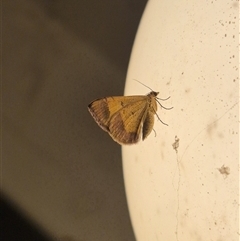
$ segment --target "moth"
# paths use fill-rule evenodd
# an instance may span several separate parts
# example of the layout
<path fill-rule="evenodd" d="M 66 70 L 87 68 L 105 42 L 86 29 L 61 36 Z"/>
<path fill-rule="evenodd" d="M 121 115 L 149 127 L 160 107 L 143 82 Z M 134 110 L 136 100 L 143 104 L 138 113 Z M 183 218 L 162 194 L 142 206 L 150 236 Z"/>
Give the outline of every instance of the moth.
<path fill-rule="evenodd" d="M 157 103 L 163 108 L 168 110 L 172 108 L 163 107 L 159 101 L 160 100 L 166 100 L 170 98 L 165 99 L 161 99 L 156 96 L 160 93 L 152 90 L 149 94 L 145 95 L 127 96 L 117 96 L 107 97 L 99 99 L 94 100 L 88 105 L 88 109 L 90 113 L 98 125 L 112 137 L 112 139 L 121 145 L 135 144 L 139 142 L 142 137 L 144 141 L 153 129 L 154 121 L 154 116 L 155 114 L 162 123 L 166 125 L 157 115 Z"/>

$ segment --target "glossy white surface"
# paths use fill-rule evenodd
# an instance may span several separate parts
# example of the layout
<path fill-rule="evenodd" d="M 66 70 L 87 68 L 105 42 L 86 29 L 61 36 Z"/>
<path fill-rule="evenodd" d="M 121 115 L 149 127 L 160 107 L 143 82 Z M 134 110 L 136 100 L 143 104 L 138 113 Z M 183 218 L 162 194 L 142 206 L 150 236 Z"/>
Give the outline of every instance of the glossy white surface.
<path fill-rule="evenodd" d="M 163 121 L 169 124 L 168 128 L 155 119 L 154 129 L 157 134 L 156 138 L 153 131 L 145 141 L 133 146 L 123 146 L 122 150 L 126 191 L 131 218 L 137 241 L 174 240 L 182 241 L 191 240 L 238 240 L 239 236 L 238 225 L 239 181 L 238 146 L 238 98 L 239 94 L 238 61 L 238 2 L 228 1 L 196 1 L 186 2 L 161 0 L 148 1 L 136 38 L 128 71 L 125 95 L 140 94 L 145 94 L 150 91 L 132 79 L 137 79 L 155 90 L 160 92 L 159 97 L 164 98 L 171 96 L 170 100 L 163 102 L 164 106 L 175 108 L 169 111 L 164 110 L 159 107 L 158 114 Z M 179 146 L 176 153 L 172 146 L 176 137 L 179 138 Z"/>

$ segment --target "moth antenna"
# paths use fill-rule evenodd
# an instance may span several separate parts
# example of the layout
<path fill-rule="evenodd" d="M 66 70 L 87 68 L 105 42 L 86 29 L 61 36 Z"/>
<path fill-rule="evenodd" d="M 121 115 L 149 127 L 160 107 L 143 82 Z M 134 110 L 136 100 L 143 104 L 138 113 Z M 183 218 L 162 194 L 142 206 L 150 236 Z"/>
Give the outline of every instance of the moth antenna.
<path fill-rule="evenodd" d="M 159 101 L 160 100 L 164 101 L 169 99 L 170 97 L 170 96 L 168 97 L 164 99 L 163 99 L 156 97 L 155 98 L 158 103 L 163 109 L 168 110 L 172 109 L 173 107 L 168 108 L 163 106 Z M 132 80 L 134 80 L 146 87 L 152 91 L 154 90 L 152 89 L 146 85 L 139 81 L 135 79 Z M 160 118 L 156 112 L 155 113 L 159 121 L 163 124 L 167 126 L 169 125 L 165 123 L 160 119 Z M 156 134 L 155 130 L 153 129 L 155 133 Z"/>
<path fill-rule="evenodd" d="M 135 79 L 132 80 L 134 80 L 146 87 L 152 91 L 153 91 L 151 88 L 139 81 Z"/>
<path fill-rule="evenodd" d="M 155 97 L 157 102 L 158 102 L 161 107 L 167 110 L 169 110 L 173 108 L 173 107 L 168 108 L 161 105 L 159 101 L 157 100 L 165 101 L 169 99 L 170 97 L 170 96 L 164 99 L 160 99 L 162 98 Z M 146 85 L 139 81 L 135 79 L 132 80 L 134 80 L 146 87 L 152 91 L 154 90 L 152 89 Z"/>

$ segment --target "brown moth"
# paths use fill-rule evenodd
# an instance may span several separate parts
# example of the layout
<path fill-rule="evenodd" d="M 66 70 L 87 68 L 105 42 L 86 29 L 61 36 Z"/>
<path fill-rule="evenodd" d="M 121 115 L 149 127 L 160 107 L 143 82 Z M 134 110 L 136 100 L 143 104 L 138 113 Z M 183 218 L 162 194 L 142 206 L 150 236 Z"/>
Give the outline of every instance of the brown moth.
<path fill-rule="evenodd" d="M 158 100 L 157 96 L 160 92 L 151 91 L 148 95 L 128 96 L 119 96 L 107 97 L 95 100 L 88 105 L 88 109 L 91 114 L 96 122 L 104 131 L 108 132 L 112 139 L 122 145 L 127 144 L 134 144 L 140 141 L 141 137 L 143 141 L 151 132 L 153 128 L 154 122 L 154 115 L 157 114 L 157 102 L 165 109 L 171 109 L 162 106 Z M 157 115 L 159 120 L 164 124 Z M 166 101 L 169 97 L 166 99 L 161 99 Z"/>

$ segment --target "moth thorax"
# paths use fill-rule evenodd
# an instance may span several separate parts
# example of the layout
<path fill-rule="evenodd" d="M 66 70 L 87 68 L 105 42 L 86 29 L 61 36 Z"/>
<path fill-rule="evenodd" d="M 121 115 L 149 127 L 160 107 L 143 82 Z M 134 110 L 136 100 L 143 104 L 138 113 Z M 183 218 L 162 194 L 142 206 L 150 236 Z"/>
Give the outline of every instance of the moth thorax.
<path fill-rule="evenodd" d="M 157 110 L 157 106 L 156 97 L 159 93 L 159 92 L 152 91 L 147 95 L 149 98 L 149 105 L 150 109 L 149 110 L 155 114 Z"/>

